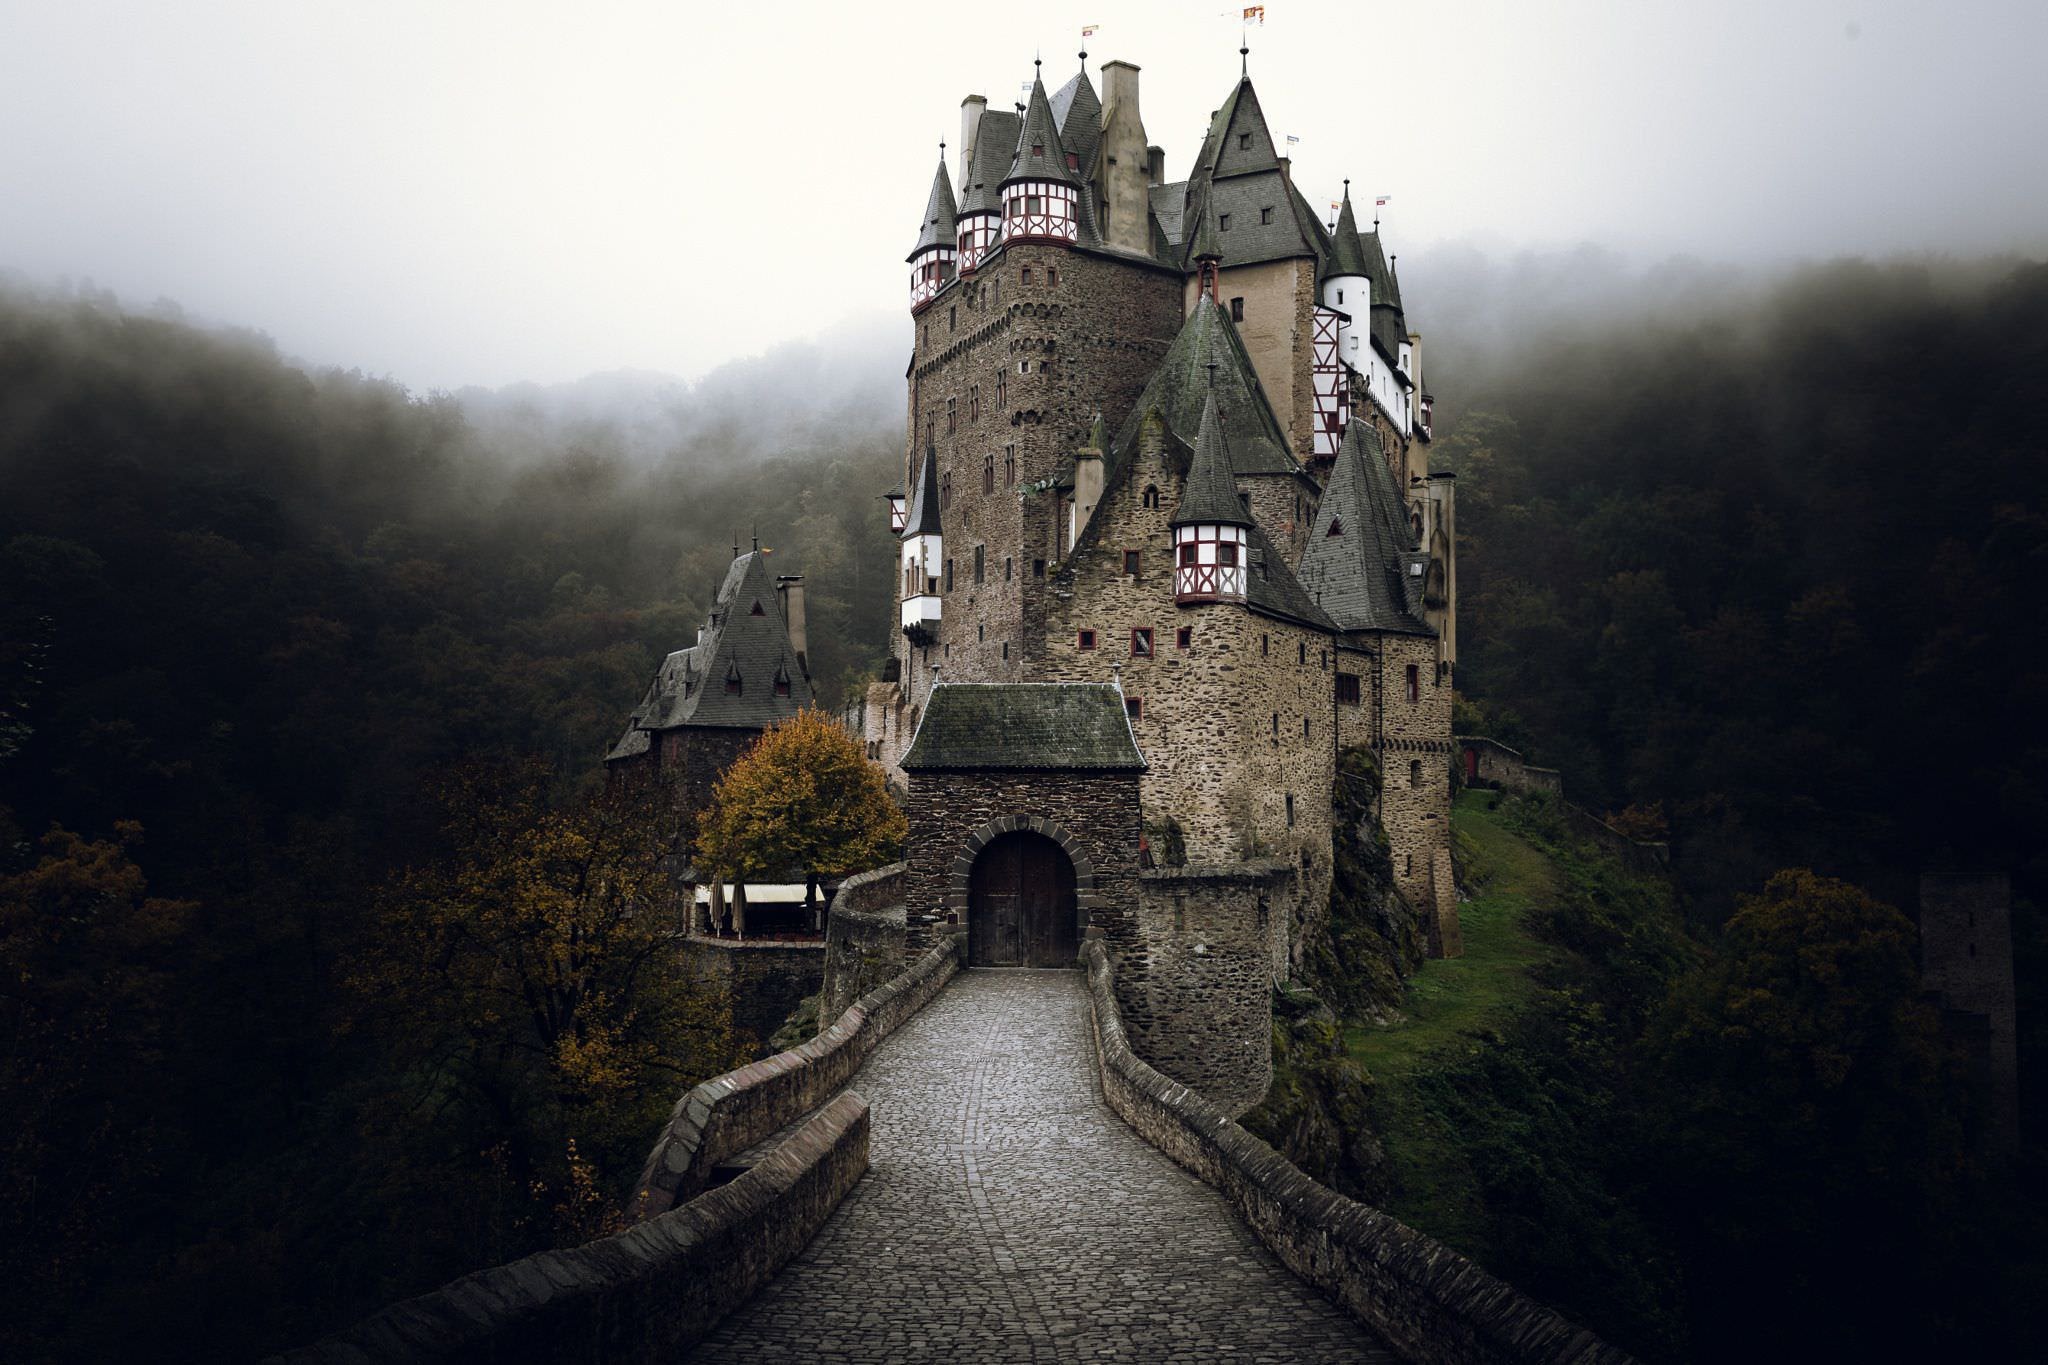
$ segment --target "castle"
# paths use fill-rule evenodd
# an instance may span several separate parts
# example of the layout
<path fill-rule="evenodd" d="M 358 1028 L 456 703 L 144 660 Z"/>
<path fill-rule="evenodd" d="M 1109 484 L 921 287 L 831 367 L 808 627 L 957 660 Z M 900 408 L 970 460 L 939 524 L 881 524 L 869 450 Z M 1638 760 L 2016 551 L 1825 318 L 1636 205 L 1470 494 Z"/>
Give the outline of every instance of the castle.
<path fill-rule="evenodd" d="M 957 188 L 942 153 L 908 261 L 915 336 L 908 371 L 904 482 L 885 496 L 900 539 L 899 624 L 887 680 L 870 687 L 857 716 L 870 753 L 905 790 L 912 826 L 903 896 L 909 949 L 965 926 L 971 962 L 1070 961 L 1078 936 L 1098 932 L 1119 957 L 1134 1045 L 1163 1070 L 1220 1098 L 1252 1104 L 1264 1090 L 1268 1000 L 1326 914 L 1331 880 L 1333 787 L 1339 750 L 1362 745 L 1377 758 L 1395 879 L 1441 955 L 1460 951 L 1448 832 L 1456 598 L 1454 482 L 1427 469 L 1431 405 L 1396 277 L 1374 226 L 1361 231 L 1347 186 L 1333 226 L 1320 221 L 1280 152 L 1247 73 L 1216 109 L 1186 180 L 1171 181 L 1141 119 L 1138 67 L 1108 62 L 1100 95 L 1083 69 L 1051 95 L 1039 78 L 1014 111 L 963 100 Z"/>
<path fill-rule="evenodd" d="M 1448 842 L 1456 595 L 1454 482 L 1427 469 L 1431 405 L 1394 270 L 1374 225 L 1361 231 L 1347 188 L 1327 226 L 1295 184 L 1246 74 L 1214 112 L 1187 179 L 1171 182 L 1140 117 L 1138 67 L 1106 63 L 1101 96 L 1083 69 L 1051 95 L 1039 78 L 1014 111 L 963 100 L 957 189 L 942 152 L 909 258 L 913 336 L 902 483 L 883 496 L 901 548 L 889 668 L 848 713 L 851 726 L 903 796 L 911 826 L 900 890 L 904 955 L 964 933 L 969 964 L 1070 964 L 1083 936 L 1107 940 L 1134 1046 L 1159 1069 L 1238 1111 L 1258 1101 L 1270 1083 L 1270 992 L 1292 975 L 1329 912 L 1334 788 L 1342 750 L 1369 750 L 1382 776 L 1377 808 L 1397 885 L 1435 954 L 1461 951 Z M 800 588 L 777 603 L 759 555 L 738 554 L 698 645 L 670 656 L 609 764 L 681 771 L 686 805 L 761 727 L 807 701 Z"/>

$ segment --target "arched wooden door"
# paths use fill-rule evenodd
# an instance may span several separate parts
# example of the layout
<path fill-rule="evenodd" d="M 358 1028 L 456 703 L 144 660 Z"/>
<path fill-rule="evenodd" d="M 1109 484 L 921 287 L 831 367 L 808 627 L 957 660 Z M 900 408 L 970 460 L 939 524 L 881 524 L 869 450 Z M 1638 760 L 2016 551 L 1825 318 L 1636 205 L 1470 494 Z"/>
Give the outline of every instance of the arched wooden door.
<path fill-rule="evenodd" d="M 1019 831 L 1001 835 L 982 848 L 971 871 L 968 915 L 969 963 L 978 966 L 1073 966 L 1077 950 L 1075 871 L 1071 861 L 1057 842 L 1036 833 Z"/>

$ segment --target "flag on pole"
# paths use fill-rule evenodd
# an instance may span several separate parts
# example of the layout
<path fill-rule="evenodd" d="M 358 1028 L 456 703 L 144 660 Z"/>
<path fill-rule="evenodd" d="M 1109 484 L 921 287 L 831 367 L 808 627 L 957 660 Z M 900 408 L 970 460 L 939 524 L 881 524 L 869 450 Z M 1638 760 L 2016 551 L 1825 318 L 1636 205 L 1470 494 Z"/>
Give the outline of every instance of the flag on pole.
<path fill-rule="evenodd" d="M 1285 139 L 1286 143 L 1290 145 L 1297 145 L 1300 141 L 1299 137 L 1294 135 L 1287 135 Z"/>
<path fill-rule="evenodd" d="M 1246 6 L 1242 12 L 1242 18 L 1245 23 L 1262 26 L 1265 13 L 1265 6 L 1261 5 Z"/>
<path fill-rule="evenodd" d="M 1329 201 L 1329 206 L 1332 211 L 1338 211 L 1341 209 L 1341 205 L 1340 201 Z"/>
<path fill-rule="evenodd" d="M 1390 203 L 1391 199 L 1391 195 L 1382 195 L 1375 198 L 1375 206 L 1384 206 Z"/>
<path fill-rule="evenodd" d="M 1086 25 L 1081 30 L 1081 35 L 1084 39 L 1090 37 L 1098 31 L 1100 25 Z"/>

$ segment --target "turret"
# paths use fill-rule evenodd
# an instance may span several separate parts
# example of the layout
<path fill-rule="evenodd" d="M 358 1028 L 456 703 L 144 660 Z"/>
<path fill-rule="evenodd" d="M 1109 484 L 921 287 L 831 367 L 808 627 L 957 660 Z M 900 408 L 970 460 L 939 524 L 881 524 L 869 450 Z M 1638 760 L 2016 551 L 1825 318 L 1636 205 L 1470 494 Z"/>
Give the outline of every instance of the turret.
<path fill-rule="evenodd" d="M 1322 304 L 1346 317 L 1339 325 L 1339 353 L 1343 362 L 1355 369 L 1365 369 L 1359 350 L 1370 329 L 1371 285 L 1364 247 L 1361 242 L 1349 193 L 1347 178 L 1339 218 L 1333 233 L 1331 262 L 1322 286 Z"/>
<path fill-rule="evenodd" d="M 941 153 L 917 242 L 907 259 L 911 266 L 911 306 L 914 314 L 924 308 L 955 275 L 956 225 L 955 203 L 941 147 Z"/>
<path fill-rule="evenodd" d="M 889 527 L 891 533 L 900 536 L 905 528 L 907 517 L 907 498 L 901 482 L 882 496 L 888 507 Z"/>
<path fill-rule="evenodd" d="M 943 554 L 935 448 L 929 445 L 915 487 L 901 541 L 902 595 L 901 619 L 903 632 L 915 642 L 926 643 L 935 635 L 942 615 L 940 594 Z"/>
<path fill-rule="evenodd" d="M 1180 504 L 1171 520 L 1175 546 L 1175 599 L 1177 605 L 1217 602 L 1244 602 L 1246 595 L 1246 566 L 1249 557 L 1248 534 L 1252 519 L 1237 491 L 1213 391 L 1206 396 L 1198 436 Z"/>
<path fill-rule="evenodd" d="M 1078 239 L 1079 158 L 1066 152 L 1041 79 L 1035 79 L 1009 172 L 1001 184 L 1004 218 L 1002 235 L 1005 241 L 1025 238 L 1069 242 Z"/>

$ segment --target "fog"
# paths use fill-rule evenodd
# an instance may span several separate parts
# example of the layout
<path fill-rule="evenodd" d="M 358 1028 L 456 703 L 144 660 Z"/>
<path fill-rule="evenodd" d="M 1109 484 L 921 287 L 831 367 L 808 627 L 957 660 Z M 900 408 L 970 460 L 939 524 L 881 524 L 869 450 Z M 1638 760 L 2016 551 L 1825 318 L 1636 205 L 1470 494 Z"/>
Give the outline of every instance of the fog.
<path fill-rule="evenodd" d="M 131 300 L 176 299 L 196 316 L 264 329 L 290 354 L 394 377 L 415 389 L 562 383 L 616 370 L 698 378 L 733 356 L 903 315 L 904 266 L 940 140 L 956 141 L 960 97 L 1011 98 L 1041 50 L 1049 86 L 1073 73 L 1081 25 L 1096 23 L 1088 69 L 1120 57 L 1141 65 L 1146 124 L 1177 179 L 1239 67 L 1240 9 L 1110 0 L 1004 7 L 561 5 L 367 0 L 345 6 L 15 1 L 0 24 L 0 266 L 42 283 L 89 279 Z M 1297 178 L 1315 204 L 1342 190 L 1388 196 L 1387 238 L 1408 269 L 1449 250 L 1504 263 L 1523 250 L 1597 246 L 1645 272 L 1671 257 L 1766 266 L 1846 254 L 2048 250 L 2048 178 L 2038 174 L 2048 92 L 2030 68 L 2048 42 L 2048 6 L 2016 0 L 1957 3 L 1647 5 L 1614 0 L 1536 6 L 1481 0 L 1397 7 L 1275 1 L 1249 37 L 1249 66 L 1277 135 L 1293 135 Z M 1426 290 L 1412 288 L 1418 327 L 1433 329 Z"/>

